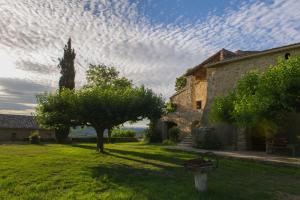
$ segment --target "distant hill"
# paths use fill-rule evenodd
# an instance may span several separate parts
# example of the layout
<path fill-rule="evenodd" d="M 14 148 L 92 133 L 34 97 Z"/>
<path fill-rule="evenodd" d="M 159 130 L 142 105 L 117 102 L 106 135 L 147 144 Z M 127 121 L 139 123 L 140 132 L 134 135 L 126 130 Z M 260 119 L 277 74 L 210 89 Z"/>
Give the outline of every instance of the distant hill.
<path fill-rule="evenodd" d="M 74 128 L 76 129 L 72 128 L 71 127 L 70 136 L 71 137 L 75 138 L 82 137 L 96 137 L 96 132 L 94 128 L 92 127 L 85 127 L 83 128 L 79 127 Z M 143 133 L 146 128 L 142 127 L 123 127 L 120 129 L 128 130 L 132 130 L 136 132 L 136 137 L 142 137 L 143 135 Z M 104 137 L 107 137 L 107 133 L 105 130 L 104 135 Z"/>

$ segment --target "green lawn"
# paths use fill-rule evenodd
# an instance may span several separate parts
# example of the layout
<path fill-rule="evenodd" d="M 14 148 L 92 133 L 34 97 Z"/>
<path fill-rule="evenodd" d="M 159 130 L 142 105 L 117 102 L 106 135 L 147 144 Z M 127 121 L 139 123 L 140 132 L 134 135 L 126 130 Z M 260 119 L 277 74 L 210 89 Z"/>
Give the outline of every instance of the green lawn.
<path fill-rule="evenodd" d="M 169 200 L 176 199 L 180 200 L 195 199 L 280 199 L 289 196 L 300 196 L 300 169 L 275 167 L 256 163 L 225 159 L 220 161 L 220 165 L 216 172 L 209 175 L 209 191 L 205 194 L 200 194 L 194 190 L 193 176 L 182 167 L 184 160 L 194 158 L 196 154 L 167 150 L 160 146 L 150 145 L 145 145 L 138 143 L 116 144 L 106 145 L 106 154 L 95 153 L 94 144 L 59 145 L 55 144 L 43 145 L 0 145 L 0 199 L 50 199 L 85 199 L 89 200 L 96 199 L 134 199 L 138 200 L 149 199 L 164 199 Z"/>

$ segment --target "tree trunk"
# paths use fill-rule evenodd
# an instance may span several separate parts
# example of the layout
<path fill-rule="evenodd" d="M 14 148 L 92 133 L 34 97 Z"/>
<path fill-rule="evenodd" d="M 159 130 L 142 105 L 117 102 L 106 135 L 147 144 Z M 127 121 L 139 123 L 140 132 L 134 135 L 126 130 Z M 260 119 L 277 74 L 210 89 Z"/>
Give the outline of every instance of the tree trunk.
<path fill-rule="evenodd" d="M 103 133 L 105 129 L 105 128 L 100 127 L 96 126 L 94 126 L 95 129 L 97 133 L 97 151 L 103 153 L 104 153 L 104 140 Z"/>
<path fill-rule="evenodd" d="M 62 144 L 66 143 L 70 143 L 70 141 L 68 137 L 70 128 L 68 127 L 62 127 L 55 130 L 55 135 L 57 143 L 61 143 Z"/>
<path fill-rule="evenodd" d="M 109 143 L 113 142 L 111 140 L 111 129 L 113 128 L 108 128 L 108 143 Z"/>

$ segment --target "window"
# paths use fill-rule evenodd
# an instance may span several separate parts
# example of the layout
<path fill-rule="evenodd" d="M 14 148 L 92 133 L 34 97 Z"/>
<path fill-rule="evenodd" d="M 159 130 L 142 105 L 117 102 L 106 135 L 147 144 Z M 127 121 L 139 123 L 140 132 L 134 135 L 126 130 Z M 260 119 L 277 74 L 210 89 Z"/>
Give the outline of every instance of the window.
<path fill-rule="evenodd" d="M 290 53 L 286 53 L 285 55 L 285 59 L 288 60 L 291 55 Z"/>
<path fill-rule="evenodd" d="M 196 101 L 196 106 L 198 111 L 201 111 L 202 109 L 202 102 L 203 101 L 200 100 Z"/>

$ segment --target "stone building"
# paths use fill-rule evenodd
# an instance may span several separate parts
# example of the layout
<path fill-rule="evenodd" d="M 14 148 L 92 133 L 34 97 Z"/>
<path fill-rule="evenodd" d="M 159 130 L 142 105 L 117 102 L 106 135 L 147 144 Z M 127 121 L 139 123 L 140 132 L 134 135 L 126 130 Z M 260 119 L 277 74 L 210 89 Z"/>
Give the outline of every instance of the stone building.
<path fill-rule="evenodd" d="M 208 127 L 213 127 L 214 131 L 222 141 L 223 145 L 226 149 L 247 149 L 247 142 L 248 142 L 243 130 L 239 130 L 235 127 L 229 124 L 211 124 L 208 119 L 209 110 L 214 99 L 214 97 L 225 94 L 234 87 L 237 81 L 242 75 L 251 70 L 263 70 L 267 68 L 271 65 L 275 65 L 280 58 L 287 59 L 291 56 L 300 55 L 300 43 L 294 44 L 261 51 L 243 51 L 239 50 L 234 52 L 224 49 L 222 49 L 193 68 L 189 70 L 183 75 L 187 78 L 187 83 L 185 87 L 170 97 L 170 101 L 177 106 L 176 112 L 169 114 L 161 119 L 162 135 L 166 138 L 167 129 L 172 126 L 176 125 L 181 129 L 182 137 L 189 136 L 194 128 L 200 130 L 204 130 Z"/>
<path fill-rule="evenodd" d="M 0 114 L 0 142 L 13 141 L 27 141 L 30 135 L 33 131 L 39 131 L 40 136 L 42 140 L 53 140 L 55 139 L 55 135 L 54 130 L 50 130 L 44 129 L 39 128 L 36 122 L 33 117 L 34 116 L 16 115 Z"/>

